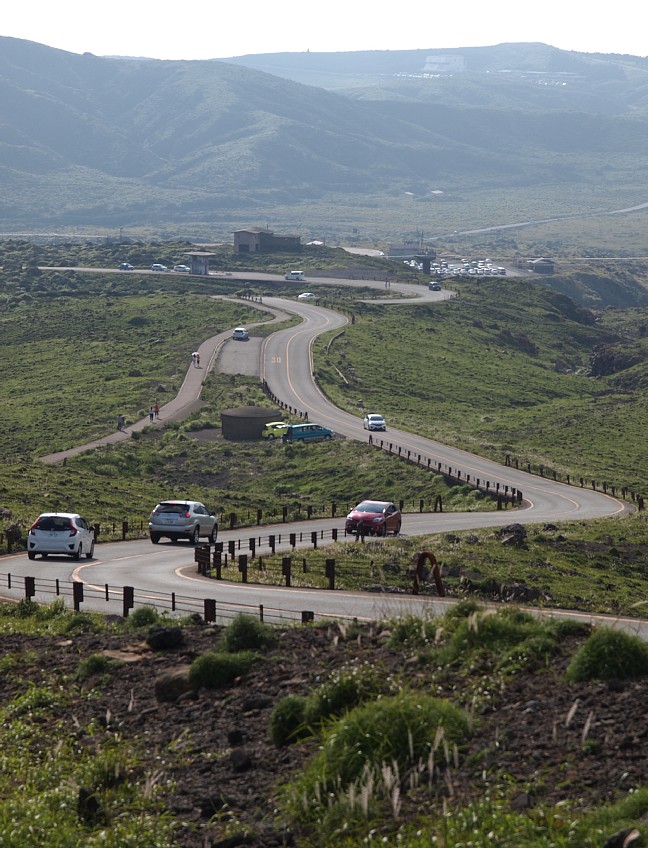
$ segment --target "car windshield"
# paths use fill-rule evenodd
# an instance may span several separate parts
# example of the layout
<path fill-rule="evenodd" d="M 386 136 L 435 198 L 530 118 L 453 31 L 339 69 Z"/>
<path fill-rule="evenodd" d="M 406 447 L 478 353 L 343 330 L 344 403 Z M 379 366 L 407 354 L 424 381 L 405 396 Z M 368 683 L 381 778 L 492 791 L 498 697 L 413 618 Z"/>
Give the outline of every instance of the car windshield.
<path fill-rule="evenodd" d="M 379 415 L 371 415 L 367 417 L 369 418 L 368 419 L 373 422 L 381 422 L 383 421 L 383 417 Z"/>
<path fill-rule="evenodd" d="M 180 504 L 162 503 L 157 506 L 154 513 L 165 513 L 176 514 L 180 515 L 185 513 L 189 511 L 189 506 L 186 504 Z"/>
<path fill-rule="evenodd" d="M 382 513 L 385 508 L 384 504 L 375 502 L 363 502 L 356 507 L 356 512 L 371 513 Z"/>

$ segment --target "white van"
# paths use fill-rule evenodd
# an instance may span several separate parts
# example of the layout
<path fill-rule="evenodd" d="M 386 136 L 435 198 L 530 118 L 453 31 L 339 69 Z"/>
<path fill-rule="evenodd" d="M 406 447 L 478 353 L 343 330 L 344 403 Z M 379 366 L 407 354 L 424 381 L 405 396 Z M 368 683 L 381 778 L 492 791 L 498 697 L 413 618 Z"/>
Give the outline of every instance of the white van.
<path fill-rule="evenodd" d="M 306 279 L 303 272 L 299 270 L 288 271 L 285 275 L 285 280 L 294 281 L 302 281 Z"/>

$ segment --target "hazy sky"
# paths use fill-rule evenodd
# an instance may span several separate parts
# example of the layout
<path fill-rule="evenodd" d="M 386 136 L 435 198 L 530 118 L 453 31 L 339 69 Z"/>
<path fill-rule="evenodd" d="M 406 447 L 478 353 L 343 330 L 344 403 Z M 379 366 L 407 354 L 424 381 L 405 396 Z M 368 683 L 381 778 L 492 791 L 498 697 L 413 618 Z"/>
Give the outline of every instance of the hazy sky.
<path fill-rule="evenodd" d="M 203 59 L 276 52 L 326 52 L 488 46 L 505 42 L 542 42 L 561 49 L 582 52 L 621 53 L 648 56 L 648 35 L 639 17 L 641 5 L 635 0 L 619 0 L 610 8 L 578 0 L 549 0 L 532 4 L 502 0 L 435 3 L 421 0 L 405 3 L 380 4 L 369 0 L 328 0 L 319 4 L 293 0 L 221 0 L 209 3 L 204 0 L 160 3 L 149 0 L 115 0 L 102 5 L 79 0 L 60 0 L 48 3 L 11 0 L 5 4 L 0 24 L 0 35 L 22 38 L 76 53 L 90 52 L 99 55 L 142 56 L 164 59 Z"/>

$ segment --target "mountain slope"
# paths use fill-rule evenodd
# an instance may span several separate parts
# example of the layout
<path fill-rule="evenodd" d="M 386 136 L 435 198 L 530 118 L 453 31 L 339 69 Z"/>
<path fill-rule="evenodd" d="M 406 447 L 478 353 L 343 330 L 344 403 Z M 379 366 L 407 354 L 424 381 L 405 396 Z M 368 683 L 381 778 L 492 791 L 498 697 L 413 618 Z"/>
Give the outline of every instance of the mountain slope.
<path fill-rule="evenodd" d="M 345 88 L 335 93 L 244 66 L 255 61 L 164 61 L 79 55 L 12 38 L 0 38 L 0 221 L 4 226 L 121 225 L 126 221 L 163 224 L 222 215 L 231 221 L 247 209 L 319 202 L 352 203 L 370 198 L 381 205 L 407 191 L 423 194 L 445 180 L 459 187 L 532 186 L 566 180 L 584 183 L 599 179 L 601 167 L 619 174 L 617 182 L 634 179 L 647 167 L 644 108 L 648 83 L 646 63 L 632 57 L 585 57 L 538 45 L 507 45 L 463 51 L 468 73 L 430 78 L 415 72 L 431 51 L 342 54 L 294 54 L 256 58 L 263 67 L 314 67 L 337 73 Z M 539 85 L 538 67 L 554 74 L 572 74 L 568 86 Z"/>

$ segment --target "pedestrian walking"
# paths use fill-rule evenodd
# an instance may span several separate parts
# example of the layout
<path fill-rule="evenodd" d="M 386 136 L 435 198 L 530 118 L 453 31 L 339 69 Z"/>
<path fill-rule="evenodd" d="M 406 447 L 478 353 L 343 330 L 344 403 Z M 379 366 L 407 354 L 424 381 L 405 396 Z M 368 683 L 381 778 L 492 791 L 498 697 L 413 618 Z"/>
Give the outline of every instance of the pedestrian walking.
<path fill-rule="evenodd" d="M 159 405 L 157 401 L 155 401 L 153 405 L 154 417 L 159 420 L 160 414 L 159 416 L 160 409 Z"/>
<path fill-rule="evenodd" d="M 198 351 L 196 354 L 196 367 L 200 367 L 200 354 Z"/>
<path fill-rule="evenodd" d="M 149 418 L 151 423 L 153 422 L 154 418 L 154 408 L 152 405 L 149 409 Z"/>
<path fill-rule="evenodd" d="M 194 367 L 196 367 L 196 352 L 193 352 L 191 355 L 191 360 Z"/>

